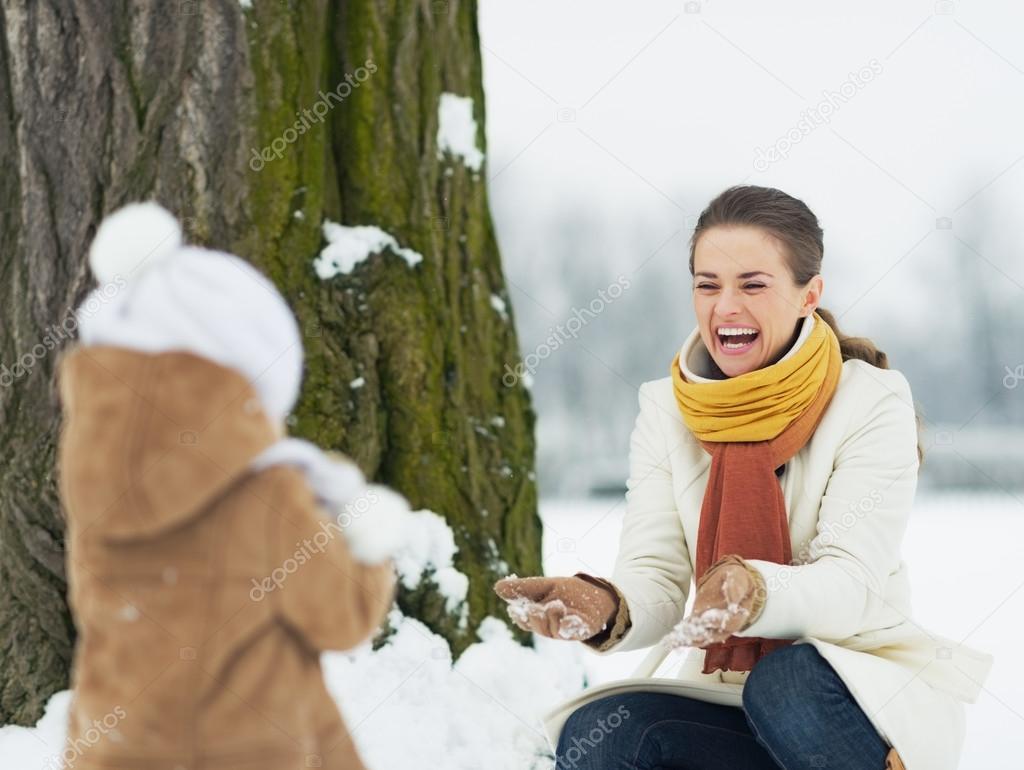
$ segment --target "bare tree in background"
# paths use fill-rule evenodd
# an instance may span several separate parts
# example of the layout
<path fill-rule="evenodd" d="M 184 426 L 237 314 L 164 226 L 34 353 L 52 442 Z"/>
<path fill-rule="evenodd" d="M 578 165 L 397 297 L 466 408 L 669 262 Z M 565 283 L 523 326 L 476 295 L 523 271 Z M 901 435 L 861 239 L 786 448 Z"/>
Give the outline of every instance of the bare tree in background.
<path fill-rule="evenodd" d="M 455 565 L 470 577 L 469 623 L 461 628 L 432 584 L 399 593 L 399 607 L 446 637 L 457 654 L 473 641 L 480 619 L 501 609 L 489 586 L 508 567 L 539 575 L 541 533 L 533 478 L 534 418 L 526 389 L 502 384 L 503 367 L 520 359 L 501 268 L 483 175 L 437 148 L 439 99 L 444 91 L 473 98 L 478 147 L 484 148 L 484 112 L 476 5 L 471 2 L 388 3 L 371 0 L 294 0 L 286 2 L 222 0 L 103 2 L 99 0 L 1 0 L 0 64 L 0 408 L 0 722 L 34 723 L 50 694 L 67 686 L 74 631 L 65 603 L 64 553 L 54 458 L 60 418 L 54 383 L 56 352 L 74 334 L 72 310 L 92 286 L 84 256 L 102 217 L 129 201 L 155 199 L 183 219 L 188 240 L 240 254 L 270 275 L 289 300 L 304 331 L 307 372 L 291 432 L 352 455 L 366 473 L 448 519 L 460 550 Z M 388 248 L 348 273 L 321 281 L 311 265 L 323 246 L 323 221 L 376 225 L 425 258 L 413 267 Z M 332 90 L 328 111 L 315 107 Z"/>

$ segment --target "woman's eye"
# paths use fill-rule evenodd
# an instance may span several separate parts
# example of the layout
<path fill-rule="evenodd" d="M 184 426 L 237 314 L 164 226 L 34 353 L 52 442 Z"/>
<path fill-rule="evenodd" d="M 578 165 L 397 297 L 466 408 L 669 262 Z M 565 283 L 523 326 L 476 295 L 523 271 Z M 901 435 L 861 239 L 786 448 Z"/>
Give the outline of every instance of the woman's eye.
<path fill-rule="evenodd" d="M 765 285 L 760 283 L 749 283 L 744 286 L 745 289 L 758 289 L 765 288 Z M 696 286 L 697 289 L 713 289 L 718 287 L 714 286 L 716 285 L 703 283 Z"/>

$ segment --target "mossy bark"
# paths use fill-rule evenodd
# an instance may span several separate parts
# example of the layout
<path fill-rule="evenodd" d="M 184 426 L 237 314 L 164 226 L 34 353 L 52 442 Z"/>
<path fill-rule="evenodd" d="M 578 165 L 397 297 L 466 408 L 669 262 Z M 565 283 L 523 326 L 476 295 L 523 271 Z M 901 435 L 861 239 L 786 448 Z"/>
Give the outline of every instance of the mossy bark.
<path fill-rule="evenodd" d="M 60 414 L 53 383 L 55 353 L 74 333 L 70 312 L 91 286 L 84 255 L 101 217 L 129 201 L 154 198 L 183 219 L 189 240 L 238 253 L 268 273 L 289 299 L 303 330 L 307 369 L 291 432 L 352 455 L 368 476 L 403 491 L 416 508 L 429 508 L 448 519 L 459 547 L 455 565 L 469 576 L 468 625 L 461 627 L 431 582 L 399 596 L 400 607 L 446 637 L 457 654 L 475 639 L 474 630 L 485 615 L 505 616 L 489 585 L 507 569 L 540 574 L 540 530 L 533 477 L 534 421 L 528 390 L 501 382 L 505 364 L 514 365 L 520 356 L 486 196 L 485 175 L 437 152 L 438 104 L 442 91 L 472 97 L 480 149 L 486 149 L 479 44 L 475 3 L 314 0 L 255 2 L 246 10 L 235 0 L 198 0 L 167 5 L 153 0 L 109 4 L 88 0 L 40 0 L 0 6 L 0 288 L 3 292 L 0 353 L 12 376 L 0 391 L 0 723 L 33 724 L 50 694 L 66 686 L 75 633 L 65 603 L 61 518 L 53 463 Z M 311 265 L 324 244 L 322 222 L 378 226 L 424 257 L 415 267 L 389 250 L 366 259 L 350 273 L 321 281 Z M 259 163 L 252 154 L 284 139 L 281 155 Z M 314 107 L 334 88 L 329 111 Z M 506 315 L 492 306 L 492 294 L 505 301 Z"/>

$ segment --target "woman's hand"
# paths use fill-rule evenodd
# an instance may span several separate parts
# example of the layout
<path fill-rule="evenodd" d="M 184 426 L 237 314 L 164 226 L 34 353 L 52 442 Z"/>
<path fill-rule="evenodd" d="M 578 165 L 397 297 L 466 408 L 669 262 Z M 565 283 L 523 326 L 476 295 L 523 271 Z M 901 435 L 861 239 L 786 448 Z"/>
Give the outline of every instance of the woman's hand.
<path fill-rule="evenodd" d="M 577 577 L 535 577 L 519 578 L 513 575 L 497 581 L 494 585 L 495 592 L 508 603 L 507 613 L 520 628 L 554 639 L 583 641 L 599 633 L 614 620 L 618 609 L 618 599 L 613 592 Z"/>
<path fill-rule="evenodd" d="M 736 632 L 749 627 L 759 615 L 765 599 L 764 585 L 760 575 L 739 556 L 731 554 L 721 559 L 704 574 L 698 584 L 693 611 L 670 631 L 663 641 L 671 647 L 693 646 L 700 647 L 723 642 Z"/>

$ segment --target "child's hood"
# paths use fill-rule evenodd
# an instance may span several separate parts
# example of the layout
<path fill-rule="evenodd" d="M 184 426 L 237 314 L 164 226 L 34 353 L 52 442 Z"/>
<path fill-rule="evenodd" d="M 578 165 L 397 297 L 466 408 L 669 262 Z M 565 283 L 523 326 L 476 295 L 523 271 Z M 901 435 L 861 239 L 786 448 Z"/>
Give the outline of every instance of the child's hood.
<path fill-rule="evenodd" d="M 253 386 L 238 372 L 186 351 L 149 353 L 121 347 L 74 345 L 60 355 L 58 379 L 64 418 L 59 449 L 58 470 L 69 523 L 73 527 L 99 526 L 102 537 L 119 540 L 157 536 L 201 513 L 216 498 L 247 472 L 249 462 L 277 439 Z"/>

